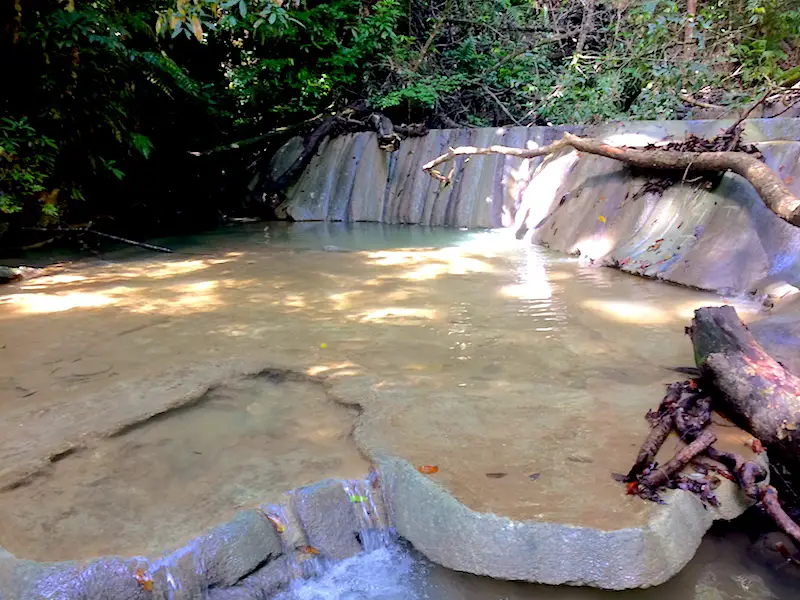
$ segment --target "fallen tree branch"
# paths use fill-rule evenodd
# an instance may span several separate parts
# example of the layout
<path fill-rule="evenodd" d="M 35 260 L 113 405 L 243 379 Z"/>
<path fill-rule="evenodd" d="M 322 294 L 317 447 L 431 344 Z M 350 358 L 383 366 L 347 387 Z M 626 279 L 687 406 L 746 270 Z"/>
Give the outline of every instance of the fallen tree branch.
<path fill-rule="evenodd" d="M 747 444 L 756 453 L 762 452 L 765 445 L 784 464 L 800 465 L 800 441 L 797 434 L 800 423 L 800 379 L 788 372 L 757 343 L 731 306 L 698 308 L 692 324 L 687 330 L 692 340 L 696 362 L 703 376 L 702 385 L 713 385 L 718 390 L 713 399 L 725 413 L 757 438 Z M 719 505 L 712 491 L 719 479 L 708 476 L 712 470 L 727 478 L 735 480 L 746 496 L 759 503 L 780 529 L 800 544 L 800 528 L 779 502 L 777 490 L 766 483 L 768 472 L 758 461 L 747 460 L 738 453 L 714 449 L 715 434 L 709 429 L 711 398 L 693 381 L 671 384 L 657 412 L 646 415 L 654 424 L 628 477 L 612 474 L 614 479 L 627 484 L 627 492 L 661 503 L 658 489 L 665 486 L 676 487 L 697 494 L 705 504 Z M 661 468 L 654 462 L 657 449 L 670 432 L 663 427 L 671 422 L 682 436 L 695 439 Z M 678 473 L 691 461 L 702 452 L 725 469 L 697 461 L 693 462 L 695 469 L 707 477 L 698 479 Z"/>
<path fill-rule="evenodd" d="M 724 110 L 726 107 L 720 105 L 709 103 L 694 99 L 693 97 L 688 94 L 683 93 L 679 95 L 680 99 L 689 104 L 703 108 L 717 110 Z"/>
<path fill-rule="evenodd" d="M 111 234 L 109 234 L 85 227 L 76 227 L 72 228 L 66 227 L 53 227 L 49 228 L 43 227 L 29 227 L 23 229 L 31 231 L 55 232 L 72 233 L 81 233 L 79 234 L 90 233 L 102 237 L 127 244 L 158 252 L 167 253 L 173 253 L 173 250 L 165 247 L 137 241 Z"/>
<path fill-rule="evenodd" d="M 546 146 L 529 149 L 494 146 L 483 148 L 468 146 L 453 148 L 424 165 L 423 169 L 432 176 L 444 182 L 449 180 L 434 168 L 458 156 L 489 155 L 497 154 L 527 159 L 549 155 L 570 147 L 582 152 L 614 159 L 635 167 L 646 169 L 659 169 L 684 172 L 690 166 L 693 172 L 722 172 L 731 171 L 745 178 L 755 189 L 767 207 L 778 216 L 796 226 L 800 226 L 800 200 L 789 189 L 783 180 L 757 157 L 743 152 L 725 151 L 714 151 L 694 152 L 649 148 L 645 149 L 613 146 L 597 139 L 580 137 L 566 132 L 562 139 Z"/>
<path fill-rule="evenodd" d="M 760 487 L 760 500 L 764 508 L 767 513 L 785 533 L 794 539 L 796 543 L 800 544 L 800 528 L 783 509 L 779 502 L 777 491 L 771 486 L 764 486 Z"/>
<path fill-rule="evenodd" d="M 337 134 L 372 129 L 378 136 L 379 147 L 383 150 L 389 152 L 397 151 L 404 135 L 408 137 L 426 135 L 428 131 L 426 127 L 419 125 L 394 126 L 390 119 L 381 113 L 369 111 L 365 102 L 359 102 L 335 114 L 331 115 L 303 139 L 303 147 L 299 155 L 289 167 L 275 179 L 267 179 L 262 185 L 262 191 L 273 194 L 281 191 L 295 182 L 311 161 L 324 139 Z"/>
<path fill-rule="evenodd" d="M 655 414 L 648 414 L 653 424 L 649 433 L 642 445 L 633 466 L 624 480 L 631 482 L 635 480 L 653 463 L 658 452 L 674 426 L 674 408 L 681 396 L 684 387 L 679 383 L 674 383 L 669 386 L 665 397 Z"/>
<path fill-rule="evenodd" d="M 692 341 L 696 362 L 709 381 L 723 393 L 718 407 L 737 424 L 760 440 L 770 453 L 786 464 L 800 468 L 800 379 L 788 371 L 767 353 L 741 321 L 732 306 L 698 308 L 687 331 Z"/>
<path fill-rule="evenodd" d="M 716 434 L 710 430 L 705 430 L 692 442 L 677 452 L 675 456 L 662 467 L 653 469 L 646 475 L 639 479 L 639 484 L 648 488 L 654 490 L 665 485 L 669 482 L 671 476 L 682 470 L 690 461 L 703 452 L 717 440 Z"/>

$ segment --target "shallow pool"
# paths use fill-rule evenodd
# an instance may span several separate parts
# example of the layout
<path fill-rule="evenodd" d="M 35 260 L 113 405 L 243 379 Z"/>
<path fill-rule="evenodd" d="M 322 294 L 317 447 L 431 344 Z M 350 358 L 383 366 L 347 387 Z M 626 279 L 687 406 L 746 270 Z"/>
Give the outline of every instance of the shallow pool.
<path fill-rule="evenodd" d="M 472 510 L 609 529 L 638 525 L 649 517 L 650 505 L 624 495 L 609 473 L 626 470 L 648 428 L 643 414 L 661 400 L 664 384 L 679 377 L 670 368 L 692 364 L 691 345 L 682 333 L 696 307 L 732 300 L 634 277 L 520 243 L 505 232 L 473 232 L 373 225 L 297 224 L 274 223 L 231 227 L 200 236 L 155 240 L 176 249 L 175 255 L 157 255 L 127 248 L 61 266 L 2 290 L 0 312 L 6 356 L 0 364 L 0 416 L 8 426 L 0 444 L 0 544 L 20 557 L 47 560 L 153 553 L 178 544 L 241 509 L 269 501 L 286 490 L 328 477 L 358 477 L 368 469 L 364 455 L 381 450 L 439 469 L 432 477 Z M 290 591 L 296 598 L 556 599 L 606 597 L 607 593 L 502 582 L 450 572 L 396 546 L 346 561 L 319 579 Z M 707 540 L 687 570 L 662 588 L 629 594 L 641 598 L 790 598 L 781 577 L 748 562 L 743 534 L 721 530 Z M 276 365 L 278 375 L 204 387 L 209 372 L 254 360 Z M 351 398 L 363 411 L 339 403 L 318 384 L 318 377 L 370 380 L 369 397 Z M 179 410 L 153 399 L 194 381 L 200 395 Z M 754 314 L 758 308 L 738 298 L 742 315 Z"/>

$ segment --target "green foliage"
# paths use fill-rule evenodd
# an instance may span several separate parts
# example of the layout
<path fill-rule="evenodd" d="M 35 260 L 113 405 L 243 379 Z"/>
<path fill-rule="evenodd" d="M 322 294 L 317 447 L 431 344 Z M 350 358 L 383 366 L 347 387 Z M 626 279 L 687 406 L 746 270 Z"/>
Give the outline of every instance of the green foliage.
<path fill-rule="evenodd" d="M 136 0 L 124 3 L 102 0 L 89 3 L 64 3 L 53 0 L 42 4 L 40 13 L 20 11 L 15 16 L 19 29 L 13 37 L 0 39 L 6 81 L 17 83 L 0 95 L 0 137 L 3 149 L 0 153 L 0 210 L 36 222 L 40 213 L 51 220 L 68 214 L 113 214 L 132 201 L 133 186 L 115 191 L 127 174 L 149 170 L 143 164 L 157 156 L 159 147 L 175 147 L 175 134 L 194 140 L 192 123 L 201 114 L 220 121 L 226 114 L 220 110 L 219 93 L 190 74 L 191 59 L 180 64 L 170 55 L 181 48 L 157 37 L 154 28 L 155 0 Z M 186 46 L 192 56 L 199 55 L 194 43 Z M 82 206 L 87 197 L 93 205 Z"/>
<path fill-rule="evenodd" d="M 21 211 L 27 198 L 38 198 L 49 189 L 46 186 L 50 174 L 53 170 L 58 146 L 54 140 L 48 137 L 39 135 L 26 117 L 16 120 L 3 117 L 0 121 L 0 211 L 9 214 Z"/>
<path fill-rule="evenodd" d="M 0 11 L 0 43 L 7 84 L 0 98 L 0 211 L 12 219 L 77 219 L 101 213 L 119 216 L 134 210 L 146 222 L 201 209 L 213 214 L 236 194 L 218 193 L 252 164 L 269 153 L 255 146 L 255 161 L 236 155 L 200 159 L 198 150 L 230 145 L 237 139 L 264 139 L 261 134 L 365 100 L 397 121 L 426 122 L 431 126 L 587 123 L 616 119 L 682 118 L 690 114 L 680 96 L 712 94 L 716 104 L 741 105 L 792 73 L 800 55 L 800 8 L 795 0 L 698 0 L 695 18 L 687 14 L 687 0 L 596 0 L 594 18 L 580 36 L 588 0 L 146 0 L 78 2 L 41 0 L 35 12 L 24 2 Z"/>

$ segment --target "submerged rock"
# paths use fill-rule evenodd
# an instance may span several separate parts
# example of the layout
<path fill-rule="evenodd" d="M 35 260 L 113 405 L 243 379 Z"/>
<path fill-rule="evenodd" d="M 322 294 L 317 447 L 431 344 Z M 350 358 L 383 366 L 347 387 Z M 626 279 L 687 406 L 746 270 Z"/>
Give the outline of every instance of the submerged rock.
<path fill-rule="evenodd" d="M 0 266 L 0 284 L 8 283 L 19 280 L 23 278 L 23 274 L 21 268 L 15 268 L 4 266 Z"/>

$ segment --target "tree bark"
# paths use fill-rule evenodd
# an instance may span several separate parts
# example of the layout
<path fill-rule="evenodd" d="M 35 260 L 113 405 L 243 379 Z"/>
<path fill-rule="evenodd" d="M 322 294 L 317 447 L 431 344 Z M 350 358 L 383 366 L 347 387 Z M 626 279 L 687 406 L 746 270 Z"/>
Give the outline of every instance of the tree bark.
<path fill-rule="evenodd" d="M 683 448 L 664 466 L 653 470 L 639 480 L 639 484 L 654 490 L 662 486 L 667 484 L 671 476 L 683 469 L 691 460 L 709 448 L 717 439 L 713 431 L 707 429 L 700 434 L 693 442 Z"/>
<path fill-rule="evenodd" d="M 566 132 L 562 139 L 547 146 L 529 149 L 494 146 L 483 148 L 468 146 L 455 148 L 425 164 L 422 168 L 437 179 L 448 182 L 447 178 L 433 168 L 458 156 L 499 154 L 527 159 L 551 154 L 570 147 L 582 152 L 612 158 L 633 166 L 648 169 L 658 169 L 687 172 L 722 172 L 731 171 L 745 178 L 755 189 L 767 207 L 780 217 L 793 225 L 800 226 L 800 199 L 795 196 L 780 177 L 759 159 L 752 155 L 743 152 L 725 151 L 694 152 L 670 150 L 632 148 L 612 146 L 598 139 L 580 137 Z"/>
<path fill-rule="evenodd" d="M 669 385 L 666 395 L 651 421 L 652 425 L 649 433 L 642 445 L 633 466 L 625 478 L 628 482 L 633 481 L 650 465 L 654 462 L 656 455 L 675 425 L 673 413 L 676 405 L 682 395 L 683 387 L 679 382 Z M 652 413 L 647 415 L 650 419 Z"/>
<path fill-rule="evenodd" d="M 687 16 L 684 34 L 684 60 L 687 62 L 693 58 L 694 54 L 694 44 L 693 40 L 694 34 L 694 28 L 697 6 L 697 0 L 687 0 Z"/>
<path fill-rule="evenodd" d="M 771 455 L 787 465 L 800 467 L 800 379 L 789 372 L 764 350 L 741 321 L 732 306 L 702 308 L 697 311 L 688 332 L 693 343 L 696 362 L 703 372 L 723 394 L 721 398 L 715 399 L 715 406 L 741 427 L 759 439 Z"/>

